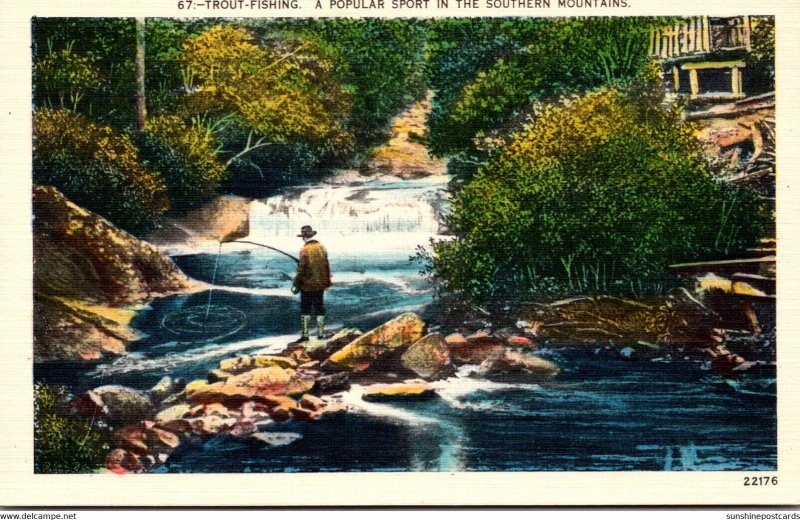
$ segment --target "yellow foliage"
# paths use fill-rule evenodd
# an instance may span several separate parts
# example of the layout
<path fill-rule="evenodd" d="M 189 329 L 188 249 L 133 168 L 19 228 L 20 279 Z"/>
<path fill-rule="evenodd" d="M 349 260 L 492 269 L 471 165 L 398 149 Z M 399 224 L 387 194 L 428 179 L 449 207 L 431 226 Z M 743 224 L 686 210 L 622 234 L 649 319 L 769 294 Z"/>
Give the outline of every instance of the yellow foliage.
<path fill-rule="evenodd" d="M 187 77 L 195 78 L 197 90 L 190 96 L 190 106 L 195 112 L 215 111 L 232 113 L 242 118 L 256 133 L 279 140 L 302 138 L 316 140 L 331 137 L 340 132 L 339 122 L 349 110 L 349 100 L 344 90 L 330 82 L 324 75 L 332 66 L 329 60 L 309 42 L 301 42 L 276 49 L 260 45 L 247 30 L 226 25 L 219 25 L 185 42 L 183 64 L 188 73 Z M 310 60 L 315 60 L 315 68 L 308 66 Z"/>
<path fill-rule="evenodd" d="M 77 203 L 95 211 L 124 227 L 135 228 L 150 226 L 158 216 L 169 208 L 165 185 L 160 177 L 142 165 L 138 151 L 128 136 L 120 133 L 111 127 L 93 122 L 81 115 L 69 110 L 52 110 L 41 108 L 34 115 L 34 178 L 37 183 L 54 185 Z"/>

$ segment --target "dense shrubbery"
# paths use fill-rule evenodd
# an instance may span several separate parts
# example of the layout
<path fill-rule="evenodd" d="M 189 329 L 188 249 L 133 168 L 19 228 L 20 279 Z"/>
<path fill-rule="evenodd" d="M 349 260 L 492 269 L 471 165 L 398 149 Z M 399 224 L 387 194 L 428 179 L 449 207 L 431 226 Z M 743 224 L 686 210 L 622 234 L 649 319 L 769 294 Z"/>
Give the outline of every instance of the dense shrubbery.
<path fill-rule="evenodd" d="M 34 385 L 34 469 L 36 473 L 84 473 L 91 472 L 103 467 L 105 457 L 109 447 L 103 435 L 91 422 L 69 416 L 66 391 L 60 388 L 44 385 Z"/>
<path fill-rule="evenodd" d="M 146 130 L 138 139 L 145 163 L 160 174 L 166 186 L 167 192 L 172 204 L 172 209 L 179 212 L 189 210 L 213 196 L 220 183 L 225 177 L 226 167 L 217 157 L 217 143 L 209 130 L 198 125 L 187 125 L 182 118 L 174 115 L 159 115 L 148 120 Z"/>
<path fill-rule="evenodd" d="M 690 128 L 680 120 L 678 111 L 659 106 L 657 88 L 650 84 L 627 90 L 606 89 L 580 96 L 569 96 L 532 114 L 529 122 L 510 136 L 499 137 L 498 152 L 456 196 L 448 225 L 458 238 L 435 244 L 434 270 L 445 282 L 446 288 L 477 300 L 518 297 L 550 287 L 566 292 L 629 290 L 632 283 L 660 276 L 669 264 L 723 254 L 752 243 L 760 230 L 752 215 L 759 210 L 755 198 L 720 184 L 712 177 Z"/>
<path fill-rule="evenodd" d="M 138 150 L 127 136 L 106 125 L 95 123 L 81 115 L 68 110 L 52 110 L 43 108 L 36 111 L 34 118 L 34 142 L 33 179 L 35 183 L 55 186 L 78 205 L 92 210 L 108 218 L 127 230 L 140 230 L 151 226 L 169 207 L 165 185 L 158 175 L 142 165 Z"/>
<path fill-rule="evenodd" d="M 509 124 L 534 102 L 545 100 L 561 94 L 584 91 L 604 85 L 625 83 L 631 80 L 647 61 L 647 46 L 649 30 L 660 21 L 650 18 L 585 18 L 581 19 L 483 19 L 468 20 L 448 19 L 432 22 L 428 68 L 429 81 L 436 95 L 430 120 L 431 135 L 430 146 L 433 153 L 454 158 L 450 163 L 452 175 L 469 179 L 488 155 L 474 146 L 474 138 Z"/>

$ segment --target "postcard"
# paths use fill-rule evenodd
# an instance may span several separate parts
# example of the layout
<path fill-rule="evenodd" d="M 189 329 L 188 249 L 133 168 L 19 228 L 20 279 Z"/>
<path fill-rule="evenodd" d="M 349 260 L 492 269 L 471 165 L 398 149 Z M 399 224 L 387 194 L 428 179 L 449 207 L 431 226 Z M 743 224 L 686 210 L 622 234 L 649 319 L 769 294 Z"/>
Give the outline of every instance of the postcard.
<path fill-rule="evenodd" d="M 143 4 L 5 5 L 3 227 L 6 402 L 2 445 L 2 505 L 130 506 L 599 505 L 798 504 L 799 500 L 796 332 L 793 129 L 797 102 L 796 9 L 777 2 L 649 5 L 633 0 L 155 0 Z"/>

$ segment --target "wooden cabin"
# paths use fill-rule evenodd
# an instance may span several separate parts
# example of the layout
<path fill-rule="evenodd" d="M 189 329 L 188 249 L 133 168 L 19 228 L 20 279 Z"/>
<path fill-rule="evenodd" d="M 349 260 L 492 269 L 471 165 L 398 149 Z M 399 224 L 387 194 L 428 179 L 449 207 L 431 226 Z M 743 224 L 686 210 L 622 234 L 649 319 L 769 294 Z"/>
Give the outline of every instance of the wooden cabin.
<path fill-rule="evenodd" d="M 653 31 L 650 38 L 649 55 L 663 62 L 665 82 L 671 91 L 688 96 L 692 99 L 734 99 L 746 97 L 742 81 L 746 65 L 745 58 L 751 47 L 752 22 L 750 16 L 729 17 L 725 18 L 704 16 L 691 17 L 672 26 Z"/>

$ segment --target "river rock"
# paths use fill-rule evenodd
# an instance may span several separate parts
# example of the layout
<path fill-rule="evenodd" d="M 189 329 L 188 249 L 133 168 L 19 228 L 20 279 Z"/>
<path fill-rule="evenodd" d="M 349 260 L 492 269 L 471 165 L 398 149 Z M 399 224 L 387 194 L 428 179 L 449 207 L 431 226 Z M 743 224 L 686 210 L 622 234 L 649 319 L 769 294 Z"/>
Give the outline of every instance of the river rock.
<path fill-rule="evenodd" d="M 274 407 L 272 406 L 267 406 L 266 404 L 253 401 L 248 401 L 242 405 L 240 412 L 243 420 L 249 420 L 254 423 L 263 422 L 269 419 L 268 411 Z"/>
<path fill-rule="evenodd" d="M 107 455 L 105 463 L 107 469 L 114 472 L 134 472 L 141 471 L 143 467 L 138 456 L 126 450 L 117 448 L 113 450 Z"/>
<path fill-rule="evenodd" d="M 453 374 L 450 356 L 450 352 L 446 343 L 440 334 L 431 334 L 421 339 L 415 343 L 402 355 L 401 360 L 403 366 L 417 374 L 418 376 L 429 380 L 442 378 Z"/>
<path fill-rule="evenodd" d="M 108 415 L 108 409 L 103 402 L 100 396 L 94 392 L 90 390 L 73 399 L 70 403 L 70 407 L 78 414 L 87 417 L 104 417 Z"/>
<path fill-rule="evenodd" d="M 303 352 L 312 360 L 322 361 L 363 335 L 363 332 L 355 328 L 346 328 L 338 331 L 332 336 L 326 340 L 312 339 L 305 343 Z"/>
<path fill-rule="evenodd" d="M 207 381 L 210 383 L 222 382 L 226 381 L 234 375 L 230 373 L 219 369 L 212 369 L 207 376 Z"/>
<path fill-rule="evenodd" d="M 426 326 L 420 317 L 413 313 L 406 313 L 378 327 L 356 339 L 340 350 L 331 355 L 329 361 L 338 366 L 359 371 L 364 371 L 375 361 L 385 353 L 411 344 L 422 338 L 425 332 Z"/>
<path fill-rule="evenodd" d="M 122 423 L 129 423 L 139 421 L 147 418 L 151 416 L 153 411 L 151 401 L 144 393 L 134 389 L 118 385 L 108 385 L 96 388 L 93 391 L 99 398 L 108 411 L 106 418 L 111 422 Z"/>
<path fill-rule="evenodd" d="M 272 420 L 276 422 L 285 422 L 291 418 L 291 409 L 295 408 L 295 406 L 283 406 L 283 405 L 275 408 L 270 411 L 269 415 Z"/>
<path fill-rule="evenodd" d="M 489 359 L 494 359 L 502 356 L 505 351 L 505 345 L 502 340 L 488 336 L 480 336 L 469 340 L 461 344 L 450 344 L 449 347 L 451 358 L 457 362 L 465 364 L 480 364 Z"/>
<path fill-rule="evenodd" d="M 513 335 L 507 338 L 507 343 L 514 346 L 529 347 L 533 347 L 533 341 L 529 338 L 522 336 Z"/>
<path fill-rule="evenodd" d="M 346 372 L 341 372 L 328 375 L 321 376 L 316 379 L 314 386 L 312 389 L 312 393 L 316 395 L 322 395 L 331 394 L 346 390 L 350 388 L 350 375 Z"/>
<path fill-rule="evenodd" d="M 138 424 L 125 427 L 115 432 L 114 436 L 114 440 L 116 447 L 124 449 L 138 455 L 147 455 L 152 452 L 148 443 L 148 435 L 146 430 L 142 425 Z"/>
<path fill-rule="evenodd" d="M 320 416 L 320 412 L 297 406 L 294 406 L 288 409 L 290 413 L 292 418 L 303 420 L 315 420 Z"/>
<path fill-rule="evenodd" d="M 182 379 L 174 379 L 169 376 L 165 376 L 149 390 L 150 396 L 153 402 L 160 403 L 164 401 L 167 397 L 180 392 L 185 388 L 186 384 Z"/>
<path fill-rule="evenodd" d="M 511 349 L 506 349 L 503 355 L 499 357 L 487 359 L 482 365 L 488 378 L 501 374 L 522 375 L 527 374 L 541 376 L 552 376 L 558 374 L 560 370 L 556 364 L 550 361 L 528 353 L 521 352 Z"/>
<path fill-rule="evenodd" d="M 236 418 L 224 418 L 217 415 L 210 415 L 196 418 L 191 420 L 192 430 L 196 433 L 204 435 L 214 435 L 226 432 L 232 429 L 238 421 Z"/>
<path fill-rule="evenodd" d="M 155 419 L 156 423 L 169 423 L 167 422 L 183 419 L 191 410 L 191 406 L 185 403 L 177 405 L 165 409 L 156 414 Z"/>
<path fill-rule="evenodd" d="M 177 448 L 180 444 L 180 438 L 173 433 L 157 427 L 150 429 L 148 439 L 151 445 L 158 449 L 163 450 L 165 449 L 170 450 Z"/>
<path fill-rule="evenodd" d="M 467 343 L 466 338 L 462 334 L 458 333 L 454 333 L 449 335 L 444 338 L 445 342 L 450 346 L 455 345 L 463 345 Z"/>
<path fill-rule="evenodd" d="M 304 394 L 301 398 L 298 403 L 300 407 L 313 411 L 317 411 L 322 410 L 325 406 L 325 402 L 318 397 L 308 394 Z"/>
<path fill-rule="evenodd" d="M 296 369 L 298 363 L 293 359 L 288 357 L 268 355 L 245 356 L 247 355 L 221 361 L 219 367 L 223 371 L 235 375 L 257 368 L 275 367 Z"/>
<path fill-rule="evenodd" d="M 362 396 L 363 400 L 370 402 L 403 401 L 412 401 L 429 399 L 436 396 L 436 392 L 428 385 L 424 383 L 396 383 L 394 384 L 376 384 L 366 387 Z"/>
<path fill-rule="evenodd" d="M 303 435 L 292 432 L 260 432 L 252 435 L 251 438 L 255 439 L 275 447 L 288 445 L 297 440 L 301 439 Z"/>

